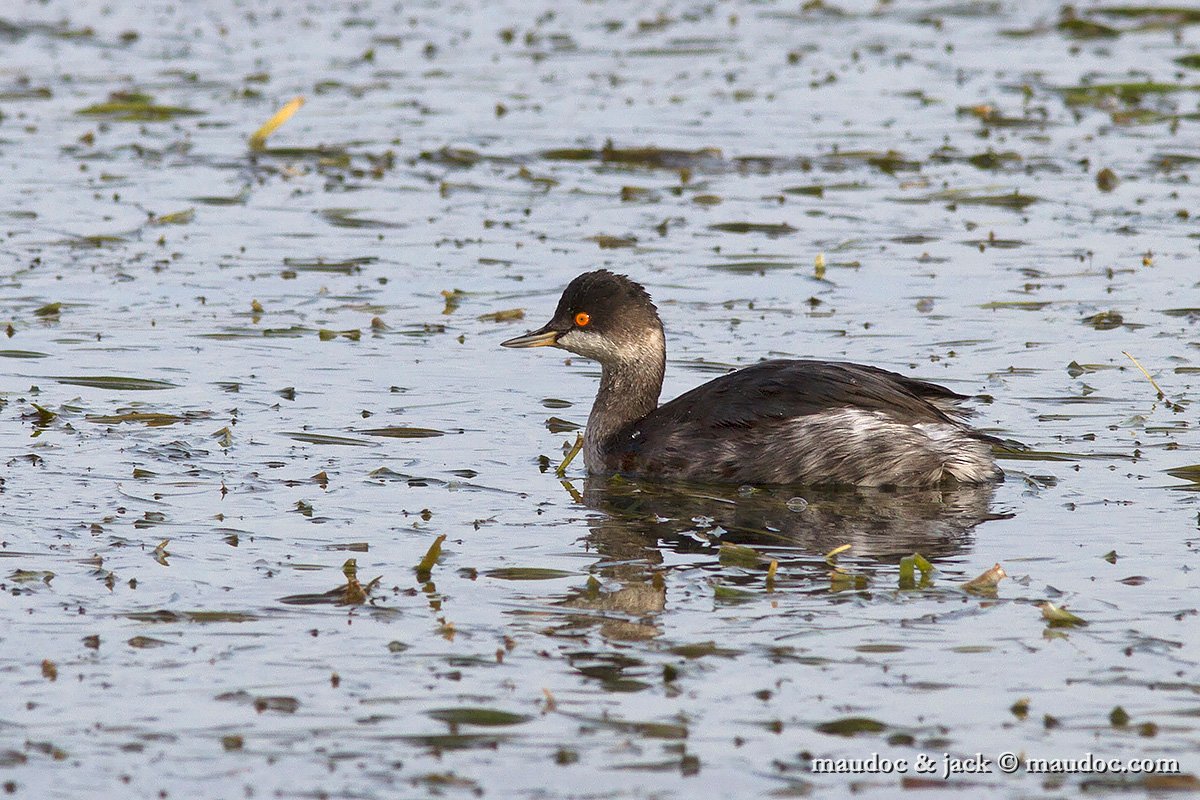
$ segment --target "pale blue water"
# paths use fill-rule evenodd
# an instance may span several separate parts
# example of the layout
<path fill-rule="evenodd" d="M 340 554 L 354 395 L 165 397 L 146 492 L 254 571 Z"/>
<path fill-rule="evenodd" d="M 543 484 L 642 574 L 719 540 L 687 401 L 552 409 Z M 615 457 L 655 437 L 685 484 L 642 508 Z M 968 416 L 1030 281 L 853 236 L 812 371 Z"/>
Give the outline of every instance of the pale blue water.
<path fill-rule="evenodd" d="M 1199 462 L 1194 426 L 1197 227 L 1195 139 L 1200 73 L 1172 61 L 1200 50 L 1200 28 L 1180 18 L 1113 17 L 1080 6 L 1083 18 L 1123 31 L 1116 38 L 1074 39 L 1044 3 L 853 5 L 802 12 L 797 4 L 460 4 L 293 6 L 14 2 L 0 12 L 0 207 L 5 337 L 1 342 L 0 665 L 8 690 L 0 706 L 0 779 L 16 797 L 166 796 L 211 797 L 732 797 L 854 790 L 862 796 L 937 795 L 939 776 L 813 775 L 809 758 L 1023 756 L 1179 759 L 1182 773 L 1198 774 L 1197 496 L 1164 470 Z M 737 364 L 776 354 L 864 361 L 989 397 L 975 421 L 990 432 L 1078 460 L 1003 462 L 1010 478 L 990 495 L 833 498 L 806 491 L 807 509 L 789 510 L 790 493 L 681 499 L 644 487 L 604 488 L 570 467 L 572 495 L 537 459 L 557 464 L 574 434 L 547 430 L 548 417 L 584 424 L 598 369 L 554 351 L 502 352 L 497 342 L 544 322 L 571 276 L 602 265 L 644 281 L 661 308 L 670 343 L 666 397 Z M 1114 776 L 1027 774 L 954 777 L 959 794 L 1001 797 L 1074 795 Z M 203 112 L 158 122 L 76 114 L 120 91 Z M 1155 81 L 1184 89 L 1068 106 L 1059 90 L 1080 82 Z M 365 606 L 297 605 L 280 599 L 335 589 L 351 556 L 363 582 L 382 576 Z M 273 148 L 326 148 L 251 155 L 246 138 L 282 104 L 300 93 L 307 105 L 269 141 Z M 940 568 L 931 588 L 900 590 L 898 558 L 919 550 Z M 780 562 L 771 593 L 764 570 L 718 552 L 722 533 Z M 1010 575 L 992 600 L 956 587 L 998 562 Z M 847 717 L 869 717 L 887 728 L 842 738 L 817 727 Z M 125 376 L 173 384 L 149 390 L 61 381 L 85 376 Z M 1089 626 L 1049 630 L 1036 604 L 1065 605 Z M 503 725 L 448 724 L 460 707 L 512 712 Z M 428 585 L 412 569 L 439 534 L 449 537 Z M 132 411 L 183 416 L 168 426 L 110 419 Z M 723 223 L 792 226 L 787 235 L 726 232 Z M 376 434 L 394 426 L 443 432 L 413 439 Z M 526 318 L 501 324 L 480 316 L 516 307 Z M 1135 355 L 1167 395 L 1166 403 L 1122 351 Z M 822 556 L 844 542 L 840 578 Z M 1101 167 L 1120 179 L 1111 193 L 1096 188 Z M 597 236 L 637 240 L 630 247 L 600 248 Z M 151 219 L 192 209 L 181 225 Z"/>

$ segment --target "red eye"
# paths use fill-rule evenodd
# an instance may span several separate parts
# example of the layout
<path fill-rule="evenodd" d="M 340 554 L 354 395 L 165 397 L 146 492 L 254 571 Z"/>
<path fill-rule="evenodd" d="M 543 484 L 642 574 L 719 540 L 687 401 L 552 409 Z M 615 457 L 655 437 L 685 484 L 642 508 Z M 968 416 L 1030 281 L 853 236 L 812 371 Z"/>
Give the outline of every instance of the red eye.
<path fill-rule="evenodd" d="M 574 321 L 576 325 L 580 327 L 584 327 L 588 325 L 590 321 L 590 315 L 585 312 L 580 312 L 575 315 Z"/>

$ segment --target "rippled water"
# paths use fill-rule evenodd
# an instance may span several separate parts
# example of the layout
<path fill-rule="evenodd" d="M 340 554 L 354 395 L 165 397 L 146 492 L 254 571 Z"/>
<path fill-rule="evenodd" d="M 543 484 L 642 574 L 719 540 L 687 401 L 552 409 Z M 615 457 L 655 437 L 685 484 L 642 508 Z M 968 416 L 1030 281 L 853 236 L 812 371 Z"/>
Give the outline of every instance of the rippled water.
<path fill-rule="evenodd" d="M 0 784 L 16 796 L 595 797 L 786 796 L 846 789 L 877 798 L 941 789 L 940 774 L 814 774 L 812 758 L 1023 756 L 1179 759 L 1182 776 L 989 774 L 950 777 L 961 794 L 1009 797 L 1197 787 L 1200 695 L 1196 485 L 1165 471 L 1195 463 L 1197 196 L 1200 11 L 1080 5 L 1073 13 L 1039 3 L 425 4 L 9 3 L 0 14 L 0 147 L 4 338 L 1 343 L 0 610 Z M 628 273 L 649 286 L 668 326 L 667 396 L 762 356 L 810 356 L 870 362 L 982 396 L 977 424 L 1031 449 L 1003 462 L 1009 479 L 994 489 L 923 493 L 691 490 L 586 480 L 577 462 L 561 484 L 552 470 L 586 418 L 598 368 L 560 353 L 500 351 L 498 341 L 544 323 L 568 279 L 598 265 Z M 247 137 L 294 95 L 308 103 L 256 153 Z M 962 583 L 999 562 L 1009 575 L 994 597 L 963 592 Z M 1038 604 L 1067 607 L 1088 625 L 1049 627 Z M 909 576 L 900 559 L 917 551 L 935 564 L 933 577 Z M 443 534 L 442 556 L 427 575 L 414 568 Z"/>

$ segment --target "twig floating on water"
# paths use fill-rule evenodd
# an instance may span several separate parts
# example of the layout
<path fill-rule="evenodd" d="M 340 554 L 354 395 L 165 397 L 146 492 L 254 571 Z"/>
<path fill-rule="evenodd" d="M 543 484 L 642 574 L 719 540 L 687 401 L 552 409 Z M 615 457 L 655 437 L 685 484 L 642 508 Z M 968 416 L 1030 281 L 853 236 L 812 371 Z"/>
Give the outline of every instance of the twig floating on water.
<path fill-rule="evenodd" d="M 249 138 L 249 143 L 251 150 L 260 150 L 264 147 L 268 137 L 289 120 L 303 105 L 305 101 L 304 96 L 297 96 L 283 106 Z"/>

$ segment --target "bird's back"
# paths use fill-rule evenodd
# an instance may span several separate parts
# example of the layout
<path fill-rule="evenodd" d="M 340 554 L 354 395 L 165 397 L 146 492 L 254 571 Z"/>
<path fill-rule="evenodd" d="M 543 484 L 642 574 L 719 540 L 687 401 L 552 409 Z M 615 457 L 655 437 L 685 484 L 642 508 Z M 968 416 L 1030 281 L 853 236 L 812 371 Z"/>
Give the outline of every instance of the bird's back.
<path fill-rule="evenodd" d="M 974 483 L 1001 476 L 991 457 L 990 437 L 978 434 L 952 417 L 963 413 L 955 405 L 966 398 L 945 388 L 873 367 L 846 363 L 772 359 L 712 380 L 661 406 L 613 436 L 600 452 L 607 472 L 701 482 L 850 484 L 867 485 L 933 485 L 947 480 Z"/>

